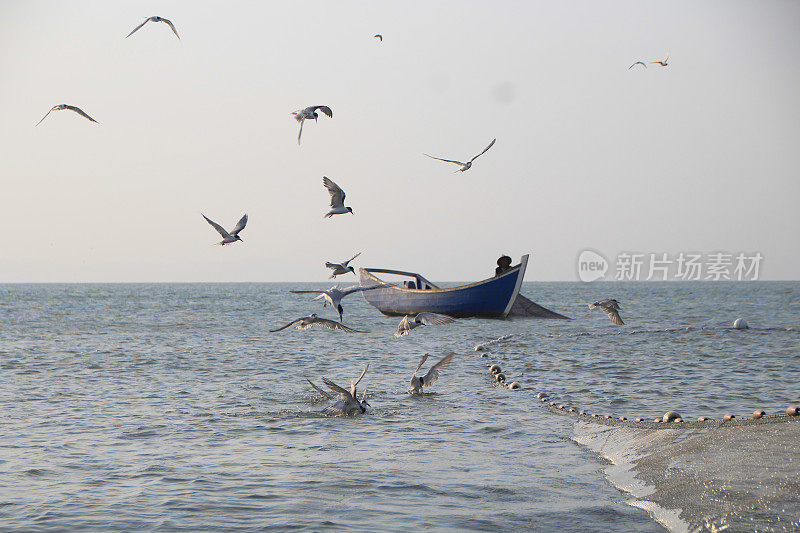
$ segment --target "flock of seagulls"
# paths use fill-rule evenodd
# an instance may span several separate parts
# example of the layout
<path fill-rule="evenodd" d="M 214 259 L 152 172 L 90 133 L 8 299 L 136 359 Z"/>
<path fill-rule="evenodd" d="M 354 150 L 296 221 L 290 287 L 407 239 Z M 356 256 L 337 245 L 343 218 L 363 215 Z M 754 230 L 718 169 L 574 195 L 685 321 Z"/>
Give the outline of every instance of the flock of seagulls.
<path fill-rule="evenodd" d="M 296 294 L 312 293 L 317 295 L 314 300 L 324 299 L 323 308 L 329 304 L 337 310 L 340 322 L 319 317 L 316 313 L 296 319 L 281 327 L 269 331 L 278 332 L 293 327 L 299 330 L 309 329 L 315 326 L 352 333 L 362 332 L 342 324 L 344 311 L 341 302 L 346 296 L 359 292 L 376 289 L 382 286 L 352 286 L 340 290 L 337 285 L 327 290 L 291 290 Z M 344 389 L 325 377 L 323 383 L 339 395 L 339 399 L 322 412 L 330 416 L 347 416 L 364 413 L 369 405 L 366 400 L 366 390 L 358 398 L 357 387 L 369 368 L 368 364 L 356 381 L 350 380 L 350 390 Z M 429 356 L 425 354 L 412 374 L 410 382 L 410 392 L 421 393 L 423 389 L 434 384 L 450 364 L 455 354 L 449 353 L 434 365 L 422 376 L 416 375 Z M 413 316 L 407 315 L 402 318 L 394 335 L 400 337 L 408 335 L 412 330 L 425 325 L 443 325 L 455 322 L 454 318 L 439 313 L 424 312 Z M 353 213 L 353 208 L 344 205 L 346 195 L 343 189 L 327 177 L 323 177 L 323 184 L 330 196 L 330 210 L 323 216 L 330 219 L 333 215 Z M 223 238 L 218 244 L 223 246 L 242 240 L 239 234 L 244 230 L 248 221 L 248 214 L 243 215 L 230 232 L 217 223 L 201 213 L 203 217 Z M 325 105 L 315 105 L 291 112 L 300 125 L 297 140 L 299 146 L 305 121 L 312 119 L 317 123 L 320 112 L 331 119 L 333 115 L 332 109 Z M 614 324 L 624 325 L 619 315 L 620 305 L 612 298 L 589 304 L 590 309 L 601 308 L 610 318 Z M 437 157 L 427 154 L 422 155 L 441 161 L 454 164 L 460 167 L 454 172 L 465 172 L 471 168 L 475 160 L 493 147 L 496 142 L 496 137 L 479 153 L 465 162 Z M 360 252 L 342 263 L 325 262 L 325 267 L 332 270 L 330 278 L 356 271 L 349 263 L 359 256 Z M 126 37 L 130 37 L 150 22 L 166 24 L 180 41 L 180 36 L 174 24 L 168 19 L 158 16 L 150 16 L 133 29 Z M 54 111 L 69 110 L 94 123 L 99 123 L 79 107 L 67 104 L 60 104 L 52 107 L 36 125 L 40 124 Z M 307 379 L 315 390 L 330 399 L 335 398 Z M 667 67 L 669 59 L 668 55 L 663 61 L 653 61 L 649 63 Z M 637 60 L 628 69 L 640 64 L 647 69 L 647 63 Z M 373 38 L 383 41 L 382 34 L 375 34 Z"/>

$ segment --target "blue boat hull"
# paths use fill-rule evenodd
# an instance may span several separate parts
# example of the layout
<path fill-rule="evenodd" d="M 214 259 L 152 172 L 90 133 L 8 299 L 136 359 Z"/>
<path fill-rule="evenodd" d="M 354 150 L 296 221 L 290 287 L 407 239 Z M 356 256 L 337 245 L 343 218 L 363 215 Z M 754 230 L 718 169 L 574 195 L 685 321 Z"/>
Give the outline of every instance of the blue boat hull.
<path fill-rule="evenodd" d="M 364 299 L 385 315 L 411 315 L 423 312 L 434 312 L 457 317 L 469 317 L 473 316 L 501 318 L 507 316 L 518 293 L 525 271 L 528 256 L 524 256 L 522 263 L 499 276 L 467 285 L 445 289 L 435 288 L 424 290 L 408 288 L 396 285 L 388 285 L 380 288 L 362 292 Z M 362 286 L 386 284 L 369 271 L 378 269 L 362 269 L 360 271 L 360 281 Z"/>

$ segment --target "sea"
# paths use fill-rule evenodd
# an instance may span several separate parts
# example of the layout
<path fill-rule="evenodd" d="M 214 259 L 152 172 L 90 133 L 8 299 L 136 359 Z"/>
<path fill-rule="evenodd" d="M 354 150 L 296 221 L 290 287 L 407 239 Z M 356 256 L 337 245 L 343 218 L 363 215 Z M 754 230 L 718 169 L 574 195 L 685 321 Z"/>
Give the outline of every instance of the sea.
<path fill-rule="evenodd" d="M 675 438 L 637 448 L 634 460 L 620 463 L 641 435 L 624 428 L 613 433 L 614 453 L 603 453 L 596 440 L 609 429 L 560 415 L 535 396 L 540 392 L 576 410 L 651 420 L 673 410 L 687 420 L 731 414 L 748 418 L 756 408 L 774 414 L 800 402 L 800 282 L 634 282 L 566 283 L 524 282 L 522 294 L 572 320 L 466 318 L 449 325 L 420 327 L 400 339 L 392 336 L 400 319 L 381 315 L 357 293 L 344 299 L 344 323 L 364 333 L 320 329 L 269 331 L 312 312 L 336 320 L 336 311 L 290 289 L 328 288 L 331 283 L 0 284 L 0 530 L 18 532 L 103 531 L 667 531 L 799 531 L 797 433 L 780 429 L 797 424 L 773 424 L 768 437 L 741 428 L 735 443 L 720 432 L 710 452 L 736 482 L 715 483 L 686 453 L 676 463 Z M 749 442 L 777 446 L 795 466 L 769 474 L 784 478 L 780 496 L 758 495 L 751 505 L 727 505 L 744 499 L 761 470 L 740 466 Z M 306 378 L 323 387 L 323 376 L 345 387 L 370 364 L 361 384 L 370 406 L 364 415 L 331 419 L 320 412 L 332 402 L 313 390 Z M 431 356 L 423 369 L 452 351 L 455 359 L 426 395 L 409 395 L 409 380 L 423 353 Z M 599 309 L 590 310 L 586 304 L 607 297 L 619 299 L 624 326 L 614 326 Z M 683 500 L 647 481 L 657 468 L 679 476 Z M 519 391 L 497 386 L 486 367 L 498 363 L 508 382 L 519 382 Z M 736 318 L 745 318 L 751 329 L 731 328 Z M 780 454 L 761 451 L 753 456 L 781 458 Z"/>

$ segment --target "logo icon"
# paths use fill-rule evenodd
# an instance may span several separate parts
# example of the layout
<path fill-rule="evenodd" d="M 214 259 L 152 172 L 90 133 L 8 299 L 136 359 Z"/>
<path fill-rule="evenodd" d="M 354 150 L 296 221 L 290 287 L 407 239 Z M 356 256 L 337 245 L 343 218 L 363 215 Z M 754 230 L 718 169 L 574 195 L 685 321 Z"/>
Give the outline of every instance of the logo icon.
<path fill-rule="evenodd" d="M 582 251 L 578 257 L 578 262 L 577 266 L 579 279 L 584 282 L 592 282 L 603 278 L 608 270 L 609 264 L 605 257 L 595 251 L 587 249 Z"/>

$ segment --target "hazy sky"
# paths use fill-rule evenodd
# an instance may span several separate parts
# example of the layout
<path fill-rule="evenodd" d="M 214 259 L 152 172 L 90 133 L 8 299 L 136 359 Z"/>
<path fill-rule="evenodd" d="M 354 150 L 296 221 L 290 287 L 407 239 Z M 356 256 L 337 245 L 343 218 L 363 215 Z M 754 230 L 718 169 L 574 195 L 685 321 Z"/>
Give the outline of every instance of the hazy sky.
<path fill-rule="evenodd" d="M 0 178 L 2 182 L 0 281 L 240 281 L 325 280 L 325 260 L 343 260 L 362 250 L 357 265 L 418 270 L 434 281 L 480 279 L 492 273 L 497 255 L 533 253 L 526 280 L 574 280 L 577 253 L 589 247 L 611 257 L 620 252 L 760 252 L 764 257 L 762 279 L 797 279 L 800 271 L 800 2 L 375 2 L 46 2 L 0 1 Z M 220 238 L 201 217 L 201 211 L 230 229 L 245 211 L 251 217 L 240 244 L 212 247 Z M 343 187 L 356 216 L 321 217 L 329 209 L 323 174 Z M 291 110 L 319 104 L 330 105 L 335 116 L 306 124 L 300 148 Z M 469 159 L 496 137 L 498 143 L 467 172 L 423 156 L 423 152 L 452 159 Z M 101 123 L 96 125 L 68 111 L 54 112 L 39 127 L 33 127 L 51 106 L 62 103 L 78 105 Z M 165 24 L 150 23 L 126 40 L 126 34 L 151 14 L 172 19 L 182 37 L 179 42 Z M 670 53 L 670 66 L 627 69 L 634 60 L 655 61 Z"/>

